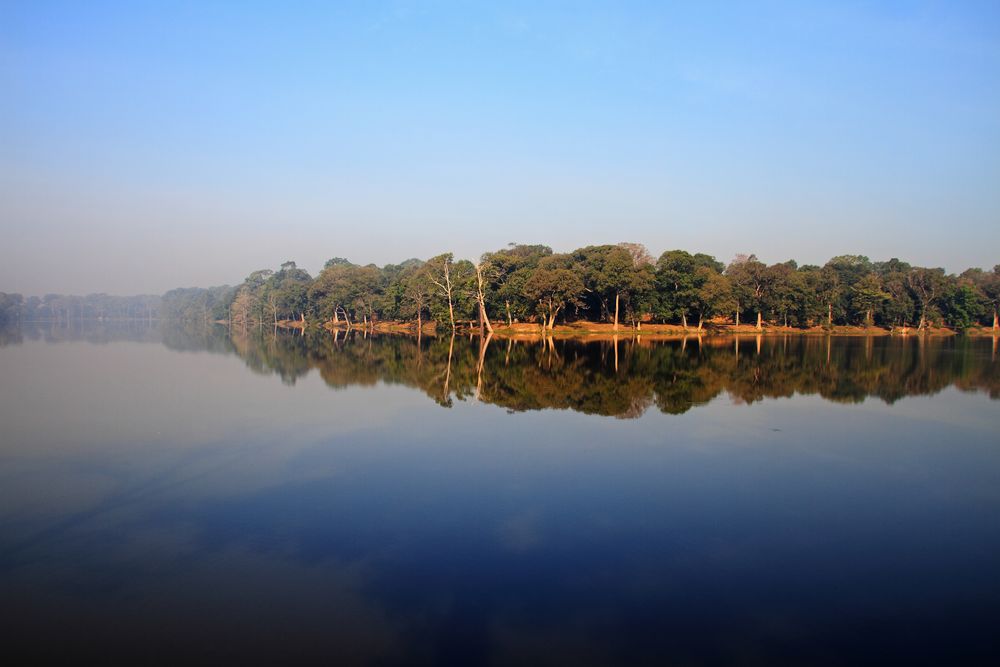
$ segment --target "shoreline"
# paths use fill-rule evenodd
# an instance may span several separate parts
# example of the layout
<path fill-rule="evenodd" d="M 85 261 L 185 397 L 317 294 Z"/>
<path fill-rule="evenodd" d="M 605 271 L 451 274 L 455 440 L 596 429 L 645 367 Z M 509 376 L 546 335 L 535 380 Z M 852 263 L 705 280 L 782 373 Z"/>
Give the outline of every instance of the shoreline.
<path fill-rule="evenodd" d="M 518 323 L 493 327 L 492 337 L 500 339 L 580 338 L 596 340 L 619 338 L 674 339 L 698 337 L 766 336 L 789 335 L 821 337 L 825 336 L 848 337 L 946 337 L 960 335 L 975 337 L 1000 337 L 1000 332 L 979 326 L 962 332 L 948 328 L 934 327 L 920 331 L 914 327 L 892 330 L 880 327 L 846 326 L 800 328 L 768 325 L 758 330 L 754 325 L 739 325 L 711 323 L 700 329 L 668 324 L 644 324 L 640 327 L 620 326 L 616 332 L 612 324 L 580 321 L 544 330 L 540 324 Z M 362 331 L 360 332 L 418 335 L 416 323 L 390 321 L 349 327 L 344 323 L 324 322 L 321 327 L 331 332 Z M 430 322 L 423 325 L 421 334 L 432 336 L 448 333 L 449 327 Z M 487 330 L 466 323 L 455 330 L 457 335 L 477 335 Z M 286 328 L 301 328 L 302 322 L 292 320 Z"/>

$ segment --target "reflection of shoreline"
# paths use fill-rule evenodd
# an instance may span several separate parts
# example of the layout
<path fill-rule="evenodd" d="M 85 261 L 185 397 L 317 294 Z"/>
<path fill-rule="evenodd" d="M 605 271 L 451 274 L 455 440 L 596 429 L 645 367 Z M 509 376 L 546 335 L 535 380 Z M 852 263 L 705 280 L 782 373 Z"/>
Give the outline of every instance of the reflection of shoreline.
<path fill-rule="evenodd" d="M 234 351 L 257 373 L 275 372 L 288 384 L 315 368 L 328 385 L 335 388 L 383 383 L 414 387 L 445 407 L 457 400 L 476 400 L 514 411 L 559 409 L 624 418 L 641 416 L 652 404 L 668 414 L 681 414 L 726 392 L 745 404 L 802 394 L 842 403 L 858 403 L 872 396 L 890 404 L 906 396 L 933 394 L 953 385 L 965 391 L 983 391 L 1000 399 L 1000 377 L 989 344 L 956 337 L 831 337 L 776 335 L 692 336 L 659 340 L 641 335 L 602 339 L 480 336 L 467 332 L 454 336 L 387 335 L 356 330 L 318 333 L 304 337 L 294 334 L 233 337 Z"/>
<path fill-rule="evenodd" d="M 559 409 L 624 418 L 640 416 L 652 404 L 667 414 L 681 414 L 726 392 L 745 404 L 802 394 L 842 403 L 857 403 L 873 396 L 889 404 L 907 396 L 933 394 L 951 386 L 1000 398 L 997 339 L 923 336 L 822 336 L 767 333 L 670 336 L 624 331 L 617 336 L 502 335 L 480 337 L 476 331 L 464 331 L 455 336 L 436 334 L 384 333 L 361 329 L 327 331 L 316 327 L 294 330 L 267 328 L 229 331 L 225 326 L 95 327 L 19 331 L 16 338 L 0 339 L 0 345 L 15 345 L 30 339 L 49 342 L 79 341 L 100 344 L 116 341 L 159 342 L 174 351 L 236 354 L 253 373 L 277 376 L 290 385 L 315 369 L 330 388 L 395 384 L 417 389 L 444 407 L 458 400 L 476 400 L 512 411 Z"/>
<path fill-rule="evenodd" d="M 0 326 L 0 346 L 21 344 L 26 341 L 40 341 L 48 343 L 73 342 L 87 342 L 98 344 L 120 341 L 162 343 L 160 323 L 156 320 L 150 321 L 143 319 L 72 319 L 68 321 L 50 320 L 35 320 Z"/>

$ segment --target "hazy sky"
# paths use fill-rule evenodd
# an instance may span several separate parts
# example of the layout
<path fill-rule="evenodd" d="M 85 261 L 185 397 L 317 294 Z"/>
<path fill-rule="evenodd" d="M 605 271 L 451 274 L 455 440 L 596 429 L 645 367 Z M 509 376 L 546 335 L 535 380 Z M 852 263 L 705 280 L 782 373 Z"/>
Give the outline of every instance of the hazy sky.
<path fill-rule="evenodd" d="M 290 258 L 314 273 L 332 255 L 381 264 L 448 250 L 469 258 L 511 242 L 546 243 L 558 250 L 625 240 L 645 243 L 655 255 L 674 246 L 730 259 L 736 252 L 755 252 L 762 260 L 822 263 L 834 254 L 857 253 L 959 270 L 1000 263 L 1000 2 L 980 2 L 521 2 L 109 3 L 0 0 L 0 291 L 158 293 L 174 287 L 238 282 L 254 268 L 274 268 Z"/>

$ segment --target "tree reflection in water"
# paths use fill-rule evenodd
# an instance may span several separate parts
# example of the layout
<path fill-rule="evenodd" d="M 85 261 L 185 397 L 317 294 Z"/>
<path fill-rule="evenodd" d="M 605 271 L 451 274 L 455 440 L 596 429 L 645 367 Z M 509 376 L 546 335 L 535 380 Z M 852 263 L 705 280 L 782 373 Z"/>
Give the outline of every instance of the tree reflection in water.
<path fill-rule="evenodd" d="M 514 411 L 560 409 L 625 418 L 640 417 L 652 404 L 664 413 L 681 414 L 724 393 L 743 404 L 798 394 L 817 395 L 834 402 L 857 403 L 874 396 L 890 404 L 905 396 L 932 394 L 952 385 L 964 391 L 984 391 L 993 399 L 1000 398 L 1000 374 L 994 341 L 988 339 L 782 336 L 699 337 L 654 341 L 639 337 L 589 341 L 546 338 L 500 339 L 492 336 L 418 337 L 317 332 L 304 336 L 289 332 L 229 337 L 225 330 L 216 330 L 213 340 L 222 337 L 228 345 L 215 343 L 208 347 L 232 349 L 256 373 L 276 373 L 288 384 L 315 368 L 329 386 L 397 384 L 419 389 L 442 406 L 451 406 L 454 400 L 478 400 Z M 189 345 L 190 335 L 164 335 L 164 343 L 173 348 Z"/>

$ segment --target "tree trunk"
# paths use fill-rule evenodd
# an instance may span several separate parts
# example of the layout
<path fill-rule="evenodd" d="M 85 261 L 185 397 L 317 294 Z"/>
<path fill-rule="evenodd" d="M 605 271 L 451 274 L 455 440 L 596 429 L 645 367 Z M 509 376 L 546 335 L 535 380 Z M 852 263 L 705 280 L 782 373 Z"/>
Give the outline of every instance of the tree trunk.
<path fill-rule="evenodd" d="M 698 331 L 701 332 L 703 328 L 703 318 L 700 314 L 699 316 L 697 328 Z"/>
<path fill-rule="evenodd" d="M 1000 329 L 1000 319 L 998 319 L 998 313 L 996 309 L 994 309 L 994 313 L 993 324 L 992 329 L 995 331 L 999 329 Z"/>
<path fill-rule="evenodd" d="M 735 315 L 735 326 L 738 328 L 740 325 L 740 316 L 739 308 L 738 306 Z"/>
<path fill-rule="evenodd" d="M 512 320 L 510 308 L 510 304 L 509 300 L 506 300 L 505 302 L 507 318 L 508 323 L 508 327 L 512 327 Z"/>
<path fill-rule="evenodd" d="M 619 301 L 620 293 L 616 291 L 615 300 L 614 328 L 615 333 L 617 332 L 619 327 Z"/>
<path fill-rule="evenodd" d="M 832 303 L 828 303 L 828 326 L 832 326 Z"/>
<path fill-rule="evenodd" d="M 487 314 L 485 306 L 485 298 L 484 281 L 482 271 L 482 264 L 477 264 L 475 268 L 477 276 L 477 298 L 479 306 L 480 330 L 485 325 L 488 332 L 493 334 L 493 328 Z"/>
<path fill-rule="evenodd" d="M 494 330 L 486 312 L 484 304 L 481 299 L 480 304 L 480 314 L 481 322 L 485 324 L 486 329 L 491 335 Z"/>
<path fill-rule="evenodd" d="M 762 327 L 762 315 L 761 311 L 757 311 L 757 318 L 756 329 L 761 331 Z"/>
<path fill-rule="evenodd" d="M 688 327 L 687 321 L 685 313 L 682 313 L 682 326 L 685 331 L 687 331 Z"/>

